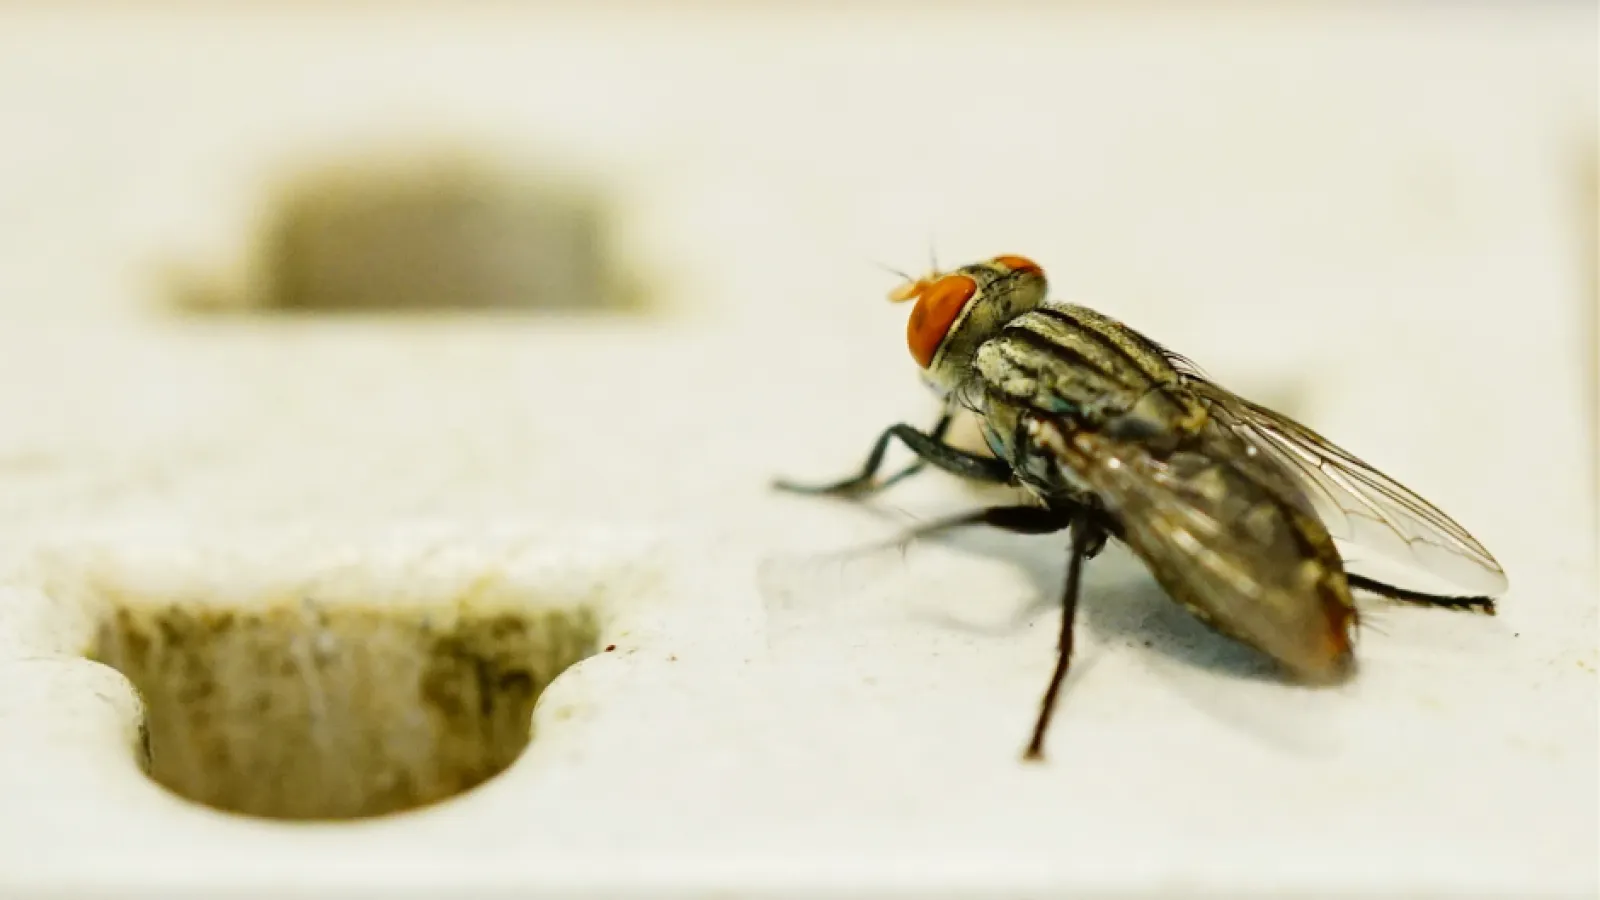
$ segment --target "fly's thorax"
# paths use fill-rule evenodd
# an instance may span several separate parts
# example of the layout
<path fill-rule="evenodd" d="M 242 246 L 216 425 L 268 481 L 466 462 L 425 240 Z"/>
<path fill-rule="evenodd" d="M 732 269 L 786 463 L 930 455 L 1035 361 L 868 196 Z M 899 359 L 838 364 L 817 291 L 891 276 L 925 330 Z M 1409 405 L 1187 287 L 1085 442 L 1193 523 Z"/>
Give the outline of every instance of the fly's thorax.
<path fill-rule="evenodd" d="M 1019 256 L 999 256 L 984 262 L 968 265 L 947 273 L 935 273 L 896 290 L 890 299 L 917 301 L 907 325 L 907 343 L 927 382 L 942 394 L 950 394 L 971 378 L 973 359 L 979 347 L 1017 317 L 1041 305 L 1047 292 L 1047 279 L 1038 264 Z"/>
<path fill-rule="evenodd" d="M 1119 323 L 1079 305 L 1045 304 L 1012 319 L 976 349 L 970 367 L 991 397 L 1071 420 L 1077 426 L 1100 428 L 1117 422 L 1130 433 L 1142 433 L 1152 440 L 1163 434 L 1173 444 L 1198 431 L 1205 421 L 1205 407 L 1184 387 L 1178 373 L 1161 348 Z"/>
<path fill-rule="evenodd" d="M 1154 388 L 1142 395 L 1129 407 L 1104 421 L 1104 429 L 1110 437 L 1123 441 L 1134 441 L 1159 454 L 1169 453 L 1190 442 L 1207 426 L 1209 415 L 1204 405 L 1183 388 L 1174 386 Z"/>

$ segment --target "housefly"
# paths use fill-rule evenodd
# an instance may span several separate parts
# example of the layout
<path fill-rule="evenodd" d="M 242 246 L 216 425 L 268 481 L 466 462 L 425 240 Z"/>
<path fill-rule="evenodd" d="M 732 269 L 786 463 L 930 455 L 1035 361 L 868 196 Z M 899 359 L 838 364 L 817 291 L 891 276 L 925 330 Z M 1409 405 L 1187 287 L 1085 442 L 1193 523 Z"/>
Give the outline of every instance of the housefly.
<path fill-rule="evenodd" d="M 1030 535 L 1071 530 L 1058 655 L 1024 758 L 1038 759 L 1072 651 L 1073 623 L 1083 565 L 1114 537 L 1139 557 L 1168 595 L 1217 632 L 1257 649 L 1303 683 L 1328 685 L 1353 672 L 1352 632 L 1359 621 L 1350 591 L 1358 588 L 1401 601 L 1489 613 L 1508 583 L 1504 571 L 1483 545 L 1433 505 L 1291 418 L 1244 399 L 1211 380 L 1192 362 L 1108 316 L 1079 305 L 1049 301 L 1045 272 L 1028 258 L 1008 255 L 907 281 L 890 294 L 891 301 L 915 301 L 907 326 L 907 345 L 925 380 L 943 400 L 943 414 L 929 431 L 898 423 L 880 435 L 858 475 L 828 485 L 776 484 L 790 492 L 865 497 L 931 465 L 963 478 L 1022 487 L 1027 502 L 986 508 L 919 528 L 913 535 L 980 523 Z M 1410 590 L 1347 570 L 1334 538 L 1446 580 L 1471 595 L 1454 596 Z M 992 456 L 966 452 L 945 442 L 953 417 L 963 409 L 975 414 Z M 878 475 L 890 439 L 905 444 L 919 459 L 886 478 Z"/>

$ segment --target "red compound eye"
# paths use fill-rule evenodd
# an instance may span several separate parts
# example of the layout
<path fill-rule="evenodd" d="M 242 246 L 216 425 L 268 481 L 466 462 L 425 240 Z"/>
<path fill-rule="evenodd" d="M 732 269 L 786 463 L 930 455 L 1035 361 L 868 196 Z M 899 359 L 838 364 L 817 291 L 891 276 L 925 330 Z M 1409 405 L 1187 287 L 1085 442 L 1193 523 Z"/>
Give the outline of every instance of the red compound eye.
<path fill-rule="evenodd" d="M 908 345 L 914 358 L 922 368 L 928 368 L 950 329 L 977 291 L 977 281 L 966 275 L 953 274 L 944 276 L 924 285 L 914 295 L 918 299 L 908 321 L 907 332 Z"/>
<path fill-rule="evenodd" d="M 994 258 L 993 262 L 1002 265 L 1016 273 L 1031 273 L 1042 274 L 1042 268 L 1031 260 L 1025 257 L 1014 255 L 1005 255 Z"/>

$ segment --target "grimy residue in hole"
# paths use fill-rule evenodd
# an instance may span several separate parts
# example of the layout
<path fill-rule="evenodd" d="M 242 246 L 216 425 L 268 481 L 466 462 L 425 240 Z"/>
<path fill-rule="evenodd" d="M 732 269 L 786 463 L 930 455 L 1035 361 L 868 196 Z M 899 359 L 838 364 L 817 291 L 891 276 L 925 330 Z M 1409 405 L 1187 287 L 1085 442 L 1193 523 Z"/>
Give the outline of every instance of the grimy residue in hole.
<path fill-rule="evenodd" d="M 510 766 L 531 739 L 531 711 L 542 690 L 563 670 L 597 651 L 598 623 L 588 611 L 502 608 L 483 610 L 324 605 L 296 599 L 245 609 L 195 605 L 118 604 L 101 625 L 91 657 L 119 670 L 135 685 L 144 700 L 151 778 L 183 797 L 223 810 L 276 819 L 328 820 L 376 816 L 435 803 L 476 786 Z"/>

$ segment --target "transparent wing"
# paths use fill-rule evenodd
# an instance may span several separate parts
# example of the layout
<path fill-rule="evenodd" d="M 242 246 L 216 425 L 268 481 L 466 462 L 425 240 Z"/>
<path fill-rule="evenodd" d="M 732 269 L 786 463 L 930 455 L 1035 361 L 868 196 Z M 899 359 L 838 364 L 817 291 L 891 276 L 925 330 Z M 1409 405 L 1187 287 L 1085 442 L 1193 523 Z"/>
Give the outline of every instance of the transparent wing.
<path fill-rule="evenodd" d="M 1228 427 L 1260 451 L 1281 462 L 1305 492 L 1333 536 L 1394 561 L 1418 568 L 1467 590 L 1493 596 L 1503 592 L 1508 584 L 1504 571 L 1488 550 L 1463 528 L 1435 506 L 1310 429 L 1281 414 L 1252 403 L 1201 376 L 1191 364 L 1181 366 L 1187 384 L 1209 403 L 1213 418 Z"/>

